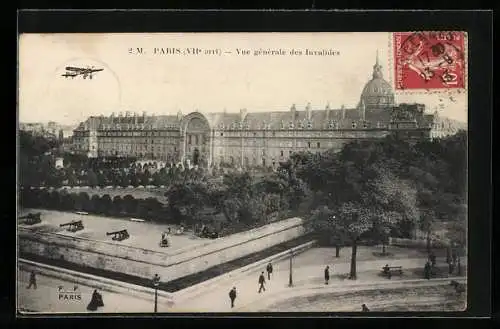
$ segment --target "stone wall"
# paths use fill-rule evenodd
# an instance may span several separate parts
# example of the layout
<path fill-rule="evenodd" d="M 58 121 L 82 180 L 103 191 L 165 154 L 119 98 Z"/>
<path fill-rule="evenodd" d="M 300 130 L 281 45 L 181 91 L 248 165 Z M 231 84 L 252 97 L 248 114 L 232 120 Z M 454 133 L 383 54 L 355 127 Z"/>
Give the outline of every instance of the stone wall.
<path fill-rule="evenodd" d="M 296 238 L 306 233 L 301 218 L 292 218 L 274 223 L 249 231 L 210 241 L 202 245 L 191 246 L 183 249 L 174 250 L 170 253 L 157 252 L 144 249 L 121 245 L 117 243 L 97 241 L 76 237 L 70 237 L 55 233 L 35 233 L 29 230 L 20 228 L 18 232 L 19 236 L 19 252 L 34 254 L 53 259 L 62 259 L 75 264 L 137 276 L 150 279 L 157 272 L 166 281 L 172 280 L 205 270 L 209 268 L 268 248 Z"/>

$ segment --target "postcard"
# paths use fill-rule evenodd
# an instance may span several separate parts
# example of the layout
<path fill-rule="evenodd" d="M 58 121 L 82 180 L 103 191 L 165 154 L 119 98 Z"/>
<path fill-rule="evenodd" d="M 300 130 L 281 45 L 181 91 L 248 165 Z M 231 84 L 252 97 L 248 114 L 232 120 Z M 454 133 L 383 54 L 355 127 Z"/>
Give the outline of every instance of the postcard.
<path fill-rule="evenodd" d="M 19 38 L 19 162 L 17 308 L 21 314 L 59 314 L 225 312 L 381 312 L 464 311 L 467 307 L 467 190 L 468 34 L 463 31 L 423 31 L 406 32 L 240 33 L 127 33 L 21 34 Z"/>

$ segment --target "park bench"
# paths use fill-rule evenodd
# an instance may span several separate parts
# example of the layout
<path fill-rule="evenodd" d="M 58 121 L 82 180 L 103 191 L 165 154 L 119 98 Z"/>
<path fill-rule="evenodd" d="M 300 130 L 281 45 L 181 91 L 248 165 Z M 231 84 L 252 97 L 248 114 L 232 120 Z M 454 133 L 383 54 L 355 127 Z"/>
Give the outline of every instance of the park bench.
<path fill-rule="evenodd" d="M 402 266 L 384 266 L 382 269 L 382 275 L 387 276 L 389 279 L 393 276 L 391 275 L 402 275 L 403 273 L 403 271 Z"/>
<path fill-rule="evenodd" d="M 453 286 L 457 294 L 459 295 L 465 292 L 465 285 L 458 282 L 454 280 L 453 279 L 450 283 L 451 286 Z"/>

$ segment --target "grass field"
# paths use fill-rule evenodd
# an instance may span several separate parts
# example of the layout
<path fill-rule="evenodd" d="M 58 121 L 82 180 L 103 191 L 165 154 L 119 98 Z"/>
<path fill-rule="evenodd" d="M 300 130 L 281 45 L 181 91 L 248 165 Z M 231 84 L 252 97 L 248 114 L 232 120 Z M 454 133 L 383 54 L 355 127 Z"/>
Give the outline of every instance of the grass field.
<path fill-rule="evenodd" d="M 361 305 L 366 304 L 370 310 L 375 312 L 416 311 L 464 311 L 466 304 L 466 294 L 457 295 L 452 287 L 447 285 L 436 286 L 403 288 L 363 291 L 344 293 L 328 293 L 311 296 L 294 297 L 287 300 L 276 303 L 262 311 L 274 312 L 278 311 L 285 312 L 356 312 L 361 311 Z"/>
<path fill-rule="evenodd" d="M 112 242 L 118 244 L 147 249 L 156 251 L 167 252 L 193 245 L 200 244 L 210 240 L 197 237 L 187 231 L 182 235 L 171 235 L 168 237 L 170 246 L 165 248 L 159 246 L 162 232 L 166 231 L 168 227 L 172 228 L 173 233 L 176 229 L 176 225 L 159 224 L 147 222 L 135 222 L 128 219 L 98 216 L 94 215 L 79 215 L 75 213 L 35 209 L 22 209 L 21 216 L 30 212 L 40 212 L 42 222 L 38 224 L 29 226 L 19 225 L 39 232 L 56 232 L 70 236 L 75 236 L 100 241 Z M 82 220 L 85 229 L 74 233 L 66 231 L 64 228 L 59 227 L 60 224 L 70 222 L 76 220 Z M 118 231 L 126 229 L 130 235 L 130 238 L 119 242 L 111 240 L 111 236 L 107 236 L 106 232 Z"/>

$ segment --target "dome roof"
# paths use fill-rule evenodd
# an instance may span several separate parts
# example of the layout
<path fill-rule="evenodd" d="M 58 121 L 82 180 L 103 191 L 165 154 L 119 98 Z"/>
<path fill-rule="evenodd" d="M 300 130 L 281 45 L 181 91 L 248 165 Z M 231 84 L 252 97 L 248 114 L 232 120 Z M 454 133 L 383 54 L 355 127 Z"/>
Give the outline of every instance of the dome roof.
<path fill-rule="evenodd" d="M 394 92 L 391 86 L 387 81 L 383 79 L 382 67 L 379 63 L 378 56 L 378 52 L 377 54 L 376 62 L 373 68 L 373 75 L 371 80 L 367 82 L 361 94 L 360 101 L 360 106 L 364 106 L 368 109 L 376 109 L 387 108 L 391 107 L 395 105 L 394 100 Z"/>

